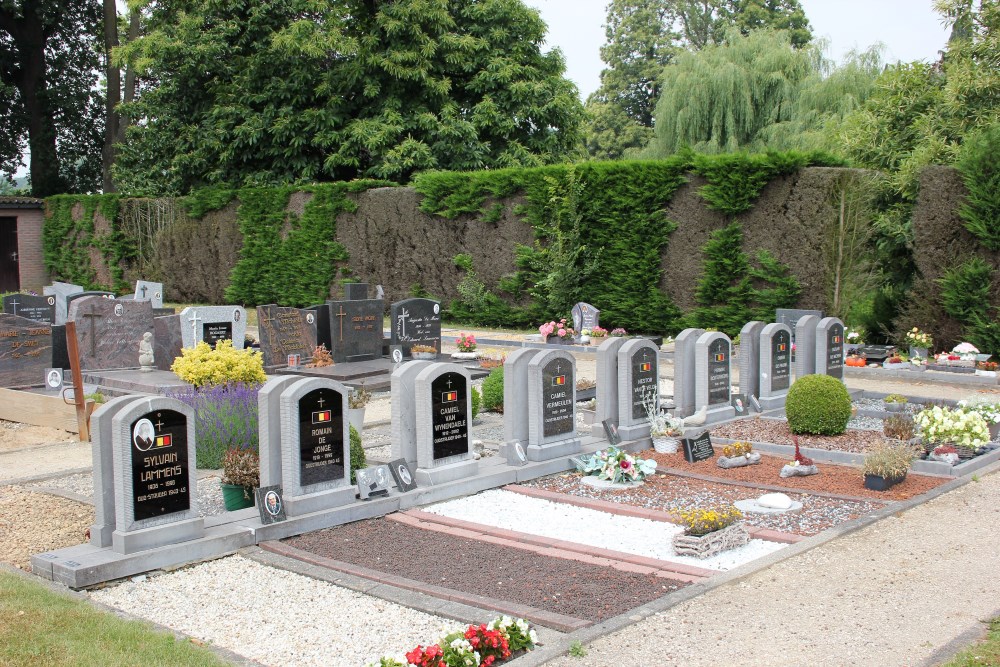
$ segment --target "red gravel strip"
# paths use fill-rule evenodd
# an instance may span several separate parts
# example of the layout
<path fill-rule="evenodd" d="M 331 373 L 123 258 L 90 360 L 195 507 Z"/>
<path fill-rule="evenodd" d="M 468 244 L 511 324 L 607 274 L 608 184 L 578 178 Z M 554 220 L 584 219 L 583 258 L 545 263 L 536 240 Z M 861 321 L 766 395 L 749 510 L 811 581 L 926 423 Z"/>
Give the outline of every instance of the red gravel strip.
<path fill-rule="evenodd" d="M 385 519 L 372 519 L 347 524 L 287 539 L 284 543 L 314 554 L 437 586 L 537 608 L 572 617 L 596 620 L 610 618 L 683 587 L 686 583 L 653 575 L 619 571 L 613 568 L 557 558 L 481 540 L 435 532 Z"/>
<path fill-rule="evenodd" d="M 752 419 L 737 420 L 712 428 L 711 436 L 754 442 L 793 445 L 792 435 L 789 429 L 787 421 L 756 417 Z M 798 435 L 799 447 L 805 447 L 854 453 L 865 453 L 874 445 L 882 442 L 885 436 L 879 431 L 848 429 L 843 435 L 832 436 Z"/>

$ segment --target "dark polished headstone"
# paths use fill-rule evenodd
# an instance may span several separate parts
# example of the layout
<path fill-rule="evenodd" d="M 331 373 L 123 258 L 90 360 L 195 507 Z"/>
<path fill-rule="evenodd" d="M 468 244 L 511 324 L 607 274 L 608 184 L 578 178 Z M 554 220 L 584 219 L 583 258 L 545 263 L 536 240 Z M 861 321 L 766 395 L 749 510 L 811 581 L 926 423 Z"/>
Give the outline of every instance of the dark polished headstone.
<path fill-rule="evenodd" d="M 542 368 L 542 395 L 544 402 L 542 407 L 543 427 L 543 437 L 549 438 L 564 434 L 571 434 L 575 433 L 574 414 L 574 400 L 573 393 L 575 385 L 574 369 L 572 364 L 561 358 L 555 358 Z"/>
<path fill-rule="evenodd" d="M 66 336 L 65 325 L 52 325 L 52 366 L 55 368 L 70 369 L 69 355 Z"/>
<path fill-rule="evenodd" d="M 708 406 L 730 404 L 731 383 L 729 358 L 730 350 L 730 345 L 727 339 L 720 339 L 713 342 L 708 348 Z"/>
<path fill-rule="evenodd" d="M 441 347 L 441 330 L 440 303 L 432 300 L 419 298 L 412 298 L 400 302 L 392 303 L 390 311 L 390 345 L 402 345 L 404 356 L 410 356 L 412 345 L 423 345 L 433 347 L 440 353 Z"/>
<path fill-rule="evenodd" d="M 469 451 L 469 417 L 467 408 L 468 382 L 465 376 L 456 372 L 446 372 L 431 381 L 433 444 L 433 459 L 437 460 L 463 454 Z"/>
<path fill-rule="evenodd" d="M 823 315 L 822 311 L 805 309 L 776 309 L 776 315 L 775 322 L 784 324 L 791 329 L 792 343 L 796 341 L 796 327 L 800 318 L 809 315 L 813 315 L 822 320 Z"/>
<path fill-rule="evenodd" d="M 153 331 L 152 309 L 149 301 L 120 301 L 97 297 L 73 300 L 69 307 L 68 320 L 76 322 L 76 335 L 81 368 L 87 370 L 100 370 L 138 367 L 138 347 L 144 333 Z"/>
<path fill-rule="evenodd" d="M 174 314 L 160 317 L 154 317 L 153 322 L 154 346 L 154 363 L 159 370 L 169 371 L 175 360 L 181 356 L 182 346 L 182 340 L 181 323 L 179 315 Z"/>
<path fill-rule="evenodd" d="M 658 396 L 658 367 L 657 352 L 649 347 L 644 347 L 631 355 L 631 377 L 632 385 L 630 393 L 631 397 L 631 413 L 633 419 L 647 419 L 646 405 L 647 395 Z M 577 392 L 577 400 L 582 400 L 579 392 Z"/>
<path fill-rule="evenodd" d="M 316 312 L 316 333 L 317 345 L 323 345 L 327 351 L 331 351 L 333 347 L 333 343 L 331 337 L 331 322 L 329 305 L 324 303 L 308 307 L 307 309 Z"/>
<path fill-rule="evenodd" d="M 714 458 L 714 449 L 711 443 L 710 433 L 706 431 L 693 438 L 684 438 L 682 441 L 684 454 L 686 459 L 689 463 L 693 463 Z"/>
<path fill-rule="evenodd" d="M 0 387 L 20 387 L 42 385 L 45 378 L 45 370 L 52 362 L 52 329 L 49 325 L 18 316 L 7 314 L 0 314 Z"/>
<path fill-rule="evenodd" d="M 52 295 L 48 296 L 39 296 L 27 294 L 12 294 L 2 297 L 3 313 L 15 315 L 39 322 L 50 324 L 55 323 L 55 313 L 56 297 Z"/>
<path fill-rule="evenodd" d="M 383 302 L 379 300 L 358 300 L 352 301 L 329 302 L 333 360 L 337 362 L 370 360 L 381 357 L 383 342 Z"/>
<path fill-rule="evenodd" d="M 183 413 L 164 409 L 143 414 L 129 425 L 132 441 L 132 497 L 135 521 L 158 517 L 191 509 L 189 485 L 189 466 L 187 440 L 187 419 Z"/>
<path fill-rule="evenodd" d="M 573 326 L 578 334 L 584 329 L 592 329 L 599 325 L 599 317 L 601 311 L 592 305 L 584 302 L 579 302 L 572 307 L 572 316 Z"/>
<path fill-rule="evenodd" d="M 341 394 L 332 388 L 320 388 L 309 392 L 299 402 L 299 454 L 300 482 L 303 487 L 344 478 L 345 474 L 343 431 L 343 400 Z"/>
<path fill-rule="evenodd" d="M 257 307 L 259 339 L 264 365 L 269 367 L 285 364 L 289 355 L 298 354 L 304 360 L 311 359 L 317 343 L 316 311 L 303 309 L 266 305 Z"/>
<path fill-rule="evenodd" d="M 776 391 L 789 389 L 791 372 L 791 337 L 789 332 L 779 331 L 771 337 L 771 390 Z"/>
<path fill-rule="evenodd" d="M 344 294 L 346 300 L 368 300 L 369 284 L 367 283 L 346 283 L 344 286 Z"/>

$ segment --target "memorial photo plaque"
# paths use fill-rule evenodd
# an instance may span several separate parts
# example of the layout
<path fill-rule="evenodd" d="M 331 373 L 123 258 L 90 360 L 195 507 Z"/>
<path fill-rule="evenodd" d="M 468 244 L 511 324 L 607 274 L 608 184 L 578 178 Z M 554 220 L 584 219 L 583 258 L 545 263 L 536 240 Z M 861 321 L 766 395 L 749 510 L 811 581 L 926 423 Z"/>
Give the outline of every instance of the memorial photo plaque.
<path fill-rule="evenodd" d="M 790 372 L 791 354 L 790 333 L 782 330 L 773 335 L 771 341 L 772 348 L 771 353 L 771 391 L 788 390 L 790 383 Z"/>
<path fill-rule="evenodd" d="M 341 479 L 345 477 L 343 430 L 342 396 L 331 388 L 320 388 L 305 394 L 299 402 L 299 421 L 300 485 L 305 486 Z"/>
<path fill-rule="evenodd" d="M 389 495 L 389 487 L 392 476 L 388 465 L 380 465 L 373 467 L 360 469 L 356 471 L 356 478 L 360 499 L 366 500 L 376 496 Z"/>
<path fill-rule="evenodd" d="M 400 492 L 407 492 L 416 488 L 416 484 L 413 473 L 405 459 L 401 458 L 393 460 L 389 464 L 389 468 L 397 487 Z"/>
<path fill-rule="evenodd" d="M 711 443 L 709 431 L 706 431 L 694 438 L 684 438 L 682 441 L 684 454 L 687 461 L 691 463 L 710 459 L 715 456 L 714 449 Z"/>
<path fill-rule="evenodd" d="M 644 400 L 651 392 L 655 398 L 658 394 L 658 379 L 656 353 L 647 346 L 632 355 L 631 364 L 632 376 L 632 419 L 643 419 L 647 417 Z"/>
<path fill-rule="evenodd" d="M 621 444 L 622 440 L 618 430 L 618 424 L 616 419 L 610 418 L 602 421 L 602 425 L 606 434 L 608 441 L 610 445 L 617 446 Z"/>
<path fill-rule="evenodd" d="M 218 341 L 225 340 L 232 340 L 233 332 L 232 323 L 228 322 L 214 322 L 203 324 L 203 335 L 202 340 L 214 349 Z"/>
<path fill-rule="evenodd" d="M 138 521 L 192 509 L 189 490 L 189 468 L 187 438 L 187 420 L 184 414 L 173 410 L 157 410 L 142 415 L 130 425 L 132 444 L 132 484 L 134 519 Z"/>
<path fill-rule="evenodd" d="M 469 449 L 469 441 L 467 387 L 466 377 L 458 372 L 446 372 L 431 382 L 432 405 L 433 449 L 433 459 L 436 460 L 467 453 Z"/>
<path fill-rule="evenodd" d="M 563 434 L 572 434 L 575 430 L 573 406 L 575 381 L 573 365 L 565 359 L 557 358 L 546 364 L 542 370 L 543 424 L 543 434 L 546 439 Z"/>
<path fill-rule="evenodd" d="M 282 488 L 278 485 L 271 486 L 255 489 L 256 503 L 259 511 L 260 521 L 264 525 L 280 522 L 286 520 L 286 516 L 282 494 Z"/>
<path fill-rule="evenodd" d="M 720 337 L 710 345 L 708 355 L 708 405 L 730 405 L 730 398 L 731 385 L 729 356 L 730 350 L 729 341 Z"/>

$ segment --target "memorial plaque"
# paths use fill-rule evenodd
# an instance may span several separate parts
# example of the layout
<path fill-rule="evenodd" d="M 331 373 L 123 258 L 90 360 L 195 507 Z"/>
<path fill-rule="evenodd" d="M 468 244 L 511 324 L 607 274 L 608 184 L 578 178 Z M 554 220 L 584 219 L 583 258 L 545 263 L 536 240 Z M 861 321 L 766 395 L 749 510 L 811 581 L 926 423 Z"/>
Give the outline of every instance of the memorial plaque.
<path fill-rule="evenodd" d="M 52 327 L 43 323 L 18 316 L 7 314 L 0 314 L 0 387 L 17 387 L 38 386 L 44 382 L 46 369 L 52 367 Z"/>
<path fill-rule="evenodd" d="M 564 434 L 575 434 L 573 395 L 575 383 L 573 366 L 564 359 L 557 358 L 546 364 L 542 370 L 542 381 L 543 385 L 542 396 L 544 401 L 543 412 L 543 437 L 548 438 Z"/>
<path fill-rule="evenodd" d="M 656 353 L 646 346 L 632 355 L 631 364 L 631 375 L 633 385 L 631 389 L 631 411 L 633 419 L 646 419 L 647 415 L 644 400 L 651 392 L 654 397 L 658 395 L 658 377 Z"/>
<path fill-rule="evenodd" d="M 296 308 L 268 305 L 257 307 L 260 347 L 265 366 L 275 366 L 284 362 L 290 357 L 296 355 L 301 359 L 310 359 L 317 345 L 316 312 L 312 310 L 301 310 Z"/>
<path fill-rule="evenodd" d="M 410 356 L 410 352 L 413 345 L 423 345 L 433 347 L 440 352 L 441 348 L 441 328 L 440 305 L 437 301 L 426 299 L 414 298 L 392 304 L 390 311 L 390 343 L 394 345 L 398 344 L 403 346 L 404 356 Z"/>
<path fill-rule="evenodd" d="M 76 334 L 81 368 L 85 370 L 101 370 L 131 368 L 138 367 L 138 347 L 144 333 L 153 331 L 152 309 L 149 301 L 122 301 L 91 297 L 72 301 L 69 307 L 68 319 L 76 323 Z"/>
<path fill-rule="evenodd" d="M 191 509 L 189 486 L 189 468 L 187 438 L 187 420 L 184 414 L 173 410 L 163 409 L 143 414 L 130 424 L 132 463 L 132 496 L 135 520 L 139 521 Z"/>
<path fill-rule="evenodd" d="M 432 446 L 434 460 L 460 455 L 469 452 L 469 429 L 467 393 L 467 381 L 465 376 L 456 372 L 446 372 L 431 382 L 432 408 L 432 427 L 433 431 Z"/>
<path fill-rule="evenodd" d="M 602 425 L 610 445 L 617 446 L 621 444 L 622 440 L 621 436 L 618 431 L 617 420 L 609 418 L 602 421 Z"/>
<path fill-rule="evenodd" d="M 398 458 L 389 463 L 390 471 L 400 492 L 407 492 L 414 489 L 417 485 L 414 478 L 413 472 L 406 460 L 402 458 Z"/>
<path fill-rule="evenodd" d="M 601 311 L 592 305 L 584 302 L 579 302 L 573 306 L 572 311 L 573 328 L 579 333 L 584 329 L 592 329 L 599 325 L 599 316 Z"/>
<path fill-rule="evenodd" d="M 791 364 L 791 345 L 789 332 L 783 330 L 775 333 L 771 338 L 771 391 L 787 390 L 790 386 Z"/>
<path fill-rule="evenodd" d="M 2 297 L 3 312 L 50 325 L 55 323 L 55 311 L 56 299 L 55 295 L 45 296 L 39 296 L 27 294 L 13 294 Z"/>
<path fill-rule="evenodd" d="M 685 457 L 688 462 L 693 463 L 714 458 L 715 454 L 711 441 L 709 432 L 706 431 L 694 438 L 683 438 L 682 443 Z"/>
<path fill-rule="evenodd" d="M 321 388 L 309 392 L 303 396 L 299 402 L 299 446 L 300 482 L 303 487 L 324 482 L 334 481 L 345 477 L 345 467 L 344 456 L 342 398 L 338 392 L 329 388 Z"/>
<path fill-rule="evenodd" d="M 374 496 L 388 495 L 390 482 L 392 476 L 388 465 L 379 465 L 374 467 L 360 469 L 356 471 L 356 480 L 360 498 L 365 501 Z"/>
<path fill-rule="evenodd" d="M 227 322 L 223 323 L 209 323 L 203 324 L 203 331 L 202 340 L 207 343 L 210 347 L 215 348 L 217 342 L 224 340 L 232 340 L 233 335 L 232 328 L 232 323 Z"/>
<path fill-rule="evenodd" d="M 383 302 L 379 300 L 356 300 L 329 303 L 330 328 L 333 347 L 331 351 L 335 362 L 365 361 L 381 357 L 383 342 Z"/>
<path fill-rule="evenodd" d="M 259 511 L 260 521 L 264 525 L 280 522 L 286 520 L 286 516 L 283 498 L 282 497 L 282 489 L 279 484 L 255 489 L 255 495 L 256 505 Z"/>
<path fill-rule="evenodd" d="M 708 405 L 730 405 L 731 382 L 730 373 L 730 345 L 728 340 L 719 338 L 709 346 L 708 359 Z"/>
<path fill-rule="evenodd" d="M 843 378 L 844 360 L 844 326 L 838 323 L 834 323 L 827 329 L 826 336 L 827 343 L 826 348 L 826 374 L 841 379 Z"/>

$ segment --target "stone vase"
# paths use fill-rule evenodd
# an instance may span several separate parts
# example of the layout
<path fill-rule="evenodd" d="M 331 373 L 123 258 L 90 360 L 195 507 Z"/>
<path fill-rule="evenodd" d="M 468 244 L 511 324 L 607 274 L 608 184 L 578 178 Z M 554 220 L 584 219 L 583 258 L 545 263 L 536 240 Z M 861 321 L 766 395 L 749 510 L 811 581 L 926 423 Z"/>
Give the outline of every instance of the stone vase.
<path fill-rule="evenodd" d="M 701 559 L 709 558 L 724 551 L 740 547 L 748 543 L 750 539 L 749 533 L 742 521 L 722 529 L 700 536 L 682 534 L 676 535 L 673 539 L 673 545 L 675 552 L 678 556 L 689 556 Z"/>
<path fill-rule="evenodd" d="M 928 348 L 911 346 L 909 349 L 909 356 L 912 357 L 928 358 Z"/>
<path fill-rule="evenodd" d="M 348 408 L 348 417 L 350 425 L 353 426 L 359 435 L 363 432 L 365 409 L 364 407 L 361 408 Z"/>

